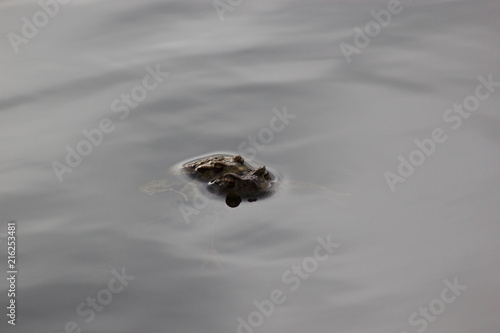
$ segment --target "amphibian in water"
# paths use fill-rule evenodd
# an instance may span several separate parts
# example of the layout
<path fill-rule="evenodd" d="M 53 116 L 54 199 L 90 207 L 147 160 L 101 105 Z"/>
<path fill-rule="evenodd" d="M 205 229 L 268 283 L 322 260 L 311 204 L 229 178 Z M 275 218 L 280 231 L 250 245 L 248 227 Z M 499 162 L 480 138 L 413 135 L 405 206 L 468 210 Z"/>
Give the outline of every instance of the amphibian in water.
<path fill-rule="evenodd" d="M 241 202 L 243 197 L 244 198 L 251 202 L 256 201 L 258 197 L 263 197 L 272 193 L 272 191 L 275 179 L 264 166 L 259 168 L 242 173 L 228 173 L 214 179 L 208 183 L 208 187 L 209 191 L 218 195 L 226 196 L 226 204 L 231 207 L 237 207 Z"/>

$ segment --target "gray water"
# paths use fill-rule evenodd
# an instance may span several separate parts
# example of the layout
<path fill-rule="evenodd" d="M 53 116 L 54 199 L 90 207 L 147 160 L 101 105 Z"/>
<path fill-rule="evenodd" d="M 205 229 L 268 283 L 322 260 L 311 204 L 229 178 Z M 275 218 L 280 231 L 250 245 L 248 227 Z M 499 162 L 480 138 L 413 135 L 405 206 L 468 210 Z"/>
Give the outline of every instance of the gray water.
<path fill-rule="evenodd" d="M 36 1 L 5 1 L 1 4 L 2 40 L 0 107 L 1 141 L 0 278 L 1 332 L 403 332 L 498 332 L 500 328 L 499 251 L 500 124 L 499 7 L 498 1 L 404 1 L 398 6 L 394 1 L 222 1 L 218 12 L 212 1 L 75 1 L 57 5 L 45 0 L 47 15 Z M 145 194 L 143 186 L 163 179 L 163 189 L 168 189 L 171 166 L 197 156 L 219 152 L 239 153 L 280 173 L 280 186 L 277 195 L 232 209 L 214 197 L 187 198 L 173 191 Z M 16 296 L 9 298 L 7 275 L 7 222 L 16 220 Z M 16 299 L 15 326 L 8 323 L 9 299 Z"/>

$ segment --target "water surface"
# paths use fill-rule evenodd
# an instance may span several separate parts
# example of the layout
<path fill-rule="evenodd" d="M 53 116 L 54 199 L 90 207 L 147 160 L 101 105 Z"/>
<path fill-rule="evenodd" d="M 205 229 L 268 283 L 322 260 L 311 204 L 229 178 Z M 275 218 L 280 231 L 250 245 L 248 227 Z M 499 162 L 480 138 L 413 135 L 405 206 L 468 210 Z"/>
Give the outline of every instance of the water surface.
<path fill-rule="evenodd" d="M 499 164 L 500 86 L 485 87 L 478 77 L 500 81 L 498 30 L 500 8 L 496 1 L 404 1 L 387 20 L 388 1 L 242 1 L 220 16 L 210 1 L 75 1 L 62 5 L 34 35 L 14 48 L 8 32 L 22 36 L 23 16 L 31 21 L 42 9 L 36 1 L 2 3 L 1 113 L 1 258 L 0 303 L 5 313 L 8 302 L 6 272 L 6 223 L 17 220 L 17 320 L 14 328 L 2 313 L 1 332 L 193 332 L 493 332 L 499 330 Z M 169 168 L 182 161 L 215 152 L 239 153 L 279 172 L 281 185 L 277 195 L 233 209 L 212 198 L 195 202 L 170 191 L 149 195 L 138 190 L 150 181 L 170 179 Z M 473 111 L 452 111 L 465 101 Z M 357 35 L 370 27 L 369 43 Z M 357 49 L 348 58 L 340 45 Z M 400 167 L 402 158 L 419 165 Z M 382 16 L 378 30 L 372 11 Z M 337 196 L 319 186 L 347 195 Z"/>

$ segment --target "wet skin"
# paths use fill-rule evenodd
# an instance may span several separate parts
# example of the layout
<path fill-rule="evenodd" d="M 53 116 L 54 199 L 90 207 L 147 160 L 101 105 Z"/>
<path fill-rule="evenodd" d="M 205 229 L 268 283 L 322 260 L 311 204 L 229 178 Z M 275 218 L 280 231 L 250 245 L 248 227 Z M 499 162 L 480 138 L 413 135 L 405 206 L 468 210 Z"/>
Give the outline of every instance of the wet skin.
<path fill-rule="evenodd" d="M 216 155 L 196 160 L 187 163 L 182 166 L 182 171 L 194 178 L 204 181 L 211 181 L 211 180 L 229 173 L 234 173 L 238 174 L 247 172 L 251 170 L 250 166 L 245 163 L 243 158 L 239 155 L 234 156 L 222 155 Z"/>
<path fill-rule="evenodd" d="M 217 195 L 226 197 L 226 203 L 231 207 L 237 207 L 242 200 L 242 198 L 246 198 L 250 201 L 256 201 L 258 197 L 261 197 L 269 194 L 274 183 L 274 178 L 265 167 L 256 168 L 246 163 L 240 155 L 233 156 L 227 155 L 214 155 L 185 163 L 181 168 L 182 172 L 200 181 L 207 182 L 209 191 Z"/>
<path fill-rule="evenodd" d="M 241 201 L 242 198 L 247 198 L 249 202 L 256 201 L 258 197 L 261 197 L 271 193 L 273 183 L 273 179 L 265 167 L 260 167 L 260 168 L 239 174 L 232 173 L 228 173 L 220 177 L 214 179 L 208 183 L 208 189 L 213 193 L 226 196 L 226 203 L 231 207 L 237 207 Z"/>
<path fill-rule="evenodd" d="M 212 192 L 220 195 L 224 195 L 233 192 L 245 197 L 258 196 L 267 190 L 271 187 L 271 178 L 268 171 L 263 167 L 258 168 L 258 169 L 245 173 L 240 174 L 228 173 L 219 178 L 216 178 L 209 182 L 208 186 Z"/>

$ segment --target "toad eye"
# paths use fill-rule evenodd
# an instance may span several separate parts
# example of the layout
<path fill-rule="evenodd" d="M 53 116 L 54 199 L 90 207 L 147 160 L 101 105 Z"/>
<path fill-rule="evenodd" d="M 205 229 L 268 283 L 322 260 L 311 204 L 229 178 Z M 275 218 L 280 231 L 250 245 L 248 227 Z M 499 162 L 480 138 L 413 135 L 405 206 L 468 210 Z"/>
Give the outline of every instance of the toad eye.
<path fill-rule="evenodd" d="M 226 178 L 224 179 L 226 187 L 230 188 L 234 188 L 236 183 L 234 179 L 228 178 Z"/>
<path fill-rule="evenodd" d="M 221 163 L 216 163 L 215 162 L 214 167 L 215 172 L 219 172 L 223 171 L 224 167 L 225 166 Z"/>

